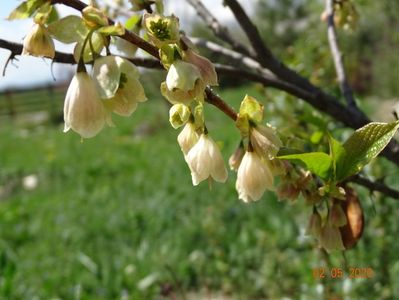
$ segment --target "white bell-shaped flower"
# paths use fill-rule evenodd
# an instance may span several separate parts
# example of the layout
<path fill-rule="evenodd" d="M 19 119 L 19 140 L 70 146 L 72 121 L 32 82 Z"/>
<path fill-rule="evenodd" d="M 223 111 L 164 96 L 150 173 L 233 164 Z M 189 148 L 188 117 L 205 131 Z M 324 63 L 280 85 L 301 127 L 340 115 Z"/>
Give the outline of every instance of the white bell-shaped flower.
<path fill-rule="evenodd" d="M 191 171 L 193 185 L 196 186 L 202 181 L 207 179 L 211 177 L 215 181 L 224 183 L 227 179 L 228 175 L 227 170 L 224 163 L 222 155 L 219 148 L 212 138 L 206 134 L 202 134 L 199 139 L 197 143 L 193 146 L 186 156 L 186 160 L 188 164 Z"/>
<path fill-rule="evenodd" d="M 121 116 L 128 117 L 135 111 L 139 103 L 147 100 L 142 86 L 139 80 L 139 72 L 136 66 L 127 60 L 117 56 L 106 56 L 96 60 L 93 67 L 93 75 L 102 99 L 104 99 L 104 103 L 107 109 Z"/>
<path fill-rule="evenodd" d="M 97 92 L 96 87 L 91 77 L 85 72 L 78 72 L 73 78 L 68 88 L 64 104 L 64 120 L 65 122 L 64 133 L 71 129 L 80 134 L 84 138 L 89 138 L 93 137 L 101 131 L 105 123 L 106 117 L 106 112 L 100 97 Z"/>
<path fill-rule="evenodd" d="M 178 143 L 181 149 L 185 156 L 186 156 L 193 146 L 198 142 L 199 138 L 199 137 L 195 129 L 195 125 L 193 123 L 189 122 L 187 122 L 180 134 L 177 136 Z"/>
<path fill-rule="evenodd" d="M 166 85 L 168 89 L 172 91 L 176 90 L 180 90 L 184 92 L 188 92 L 194 89 L 197 80 L 202 78 L 199 69 L 194 65 L 190 63 L 185 62 L 181 60 L 176 60 L 170 67 L 167 74 L 166 79 Z"/>
<path fill-rule="evenodd" d="M 22 55 L 30 55 L 34 56 L 43 57 L 54 58 L 55 54 L 55 48 L 54 43 L 47 29 L 44 25 L 40 24 L 34 24 L 32 28 L 29 32 L 24 39 L 23 44 L 23 48 Z"/>
<path fill-rule="evenodd" d="M 268 166 L 259 156 L 256 152 L 252 151 L 251 152 L 247 151 L 244 156 L 238 169 L 236 185 L 236 189 L 239 195 L 239 199 L 241 199 L 245 202 L 256 201 L 260 199 L 266 189 L 273 189 L 273 176 L 271 171 Z"/>

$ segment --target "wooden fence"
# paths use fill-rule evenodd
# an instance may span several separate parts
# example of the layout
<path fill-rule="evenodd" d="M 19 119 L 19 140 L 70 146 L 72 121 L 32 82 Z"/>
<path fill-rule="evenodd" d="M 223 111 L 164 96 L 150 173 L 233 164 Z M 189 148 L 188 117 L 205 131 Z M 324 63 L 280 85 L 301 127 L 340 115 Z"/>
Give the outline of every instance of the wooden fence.
<path fill-rule="evenodd" d="M 27 115 L 41 112 L 47 114 L 49 120 L 58 120 L 62 114 L 63 104 L 67 86 L 64 84 L 59 85 L 47 84 L 49 85 L 38 86 L 33 88 L 7 89 L 1 92 L 0 93 L 0 120 L 9 119 L 13 119 Z"/>

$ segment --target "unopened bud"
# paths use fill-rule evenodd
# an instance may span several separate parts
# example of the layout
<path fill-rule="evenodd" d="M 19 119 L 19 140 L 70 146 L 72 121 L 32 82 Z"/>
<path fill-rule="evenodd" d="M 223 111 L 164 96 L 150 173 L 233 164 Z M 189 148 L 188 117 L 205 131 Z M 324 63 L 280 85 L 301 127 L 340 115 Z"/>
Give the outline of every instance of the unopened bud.
<path fill-rule="evenodd" d="M 176 104 L 171 107 L 171 108 L 169 112 L 169 121 L 173 128 L 176 129 L 186 124 L 190 117 L 191 113 L 189 107 L 183 104 Z"/>
<path fill-rule="evenodd" d="M 342 239 L 345 247 L 347 249 L 354 247 L 362 235 L 364 226 L 364 219 L 363 210 L 360 203 L 358 196 L 354 190 L 346 186 L 346 200 L 341 203 L 347 219 L 347 223 L 344 227 L 340 227 L 340 231 L 342 235 Z"/>
<path fill-rule="evenodd" d="M 100 10 L 99 9 L 92 6 L 86 6 L 82 11 L 82 16 L 85 23 L 88 27 L 94 29 L 102 26 L 106 26 L 109 24 L 107 16 Z"/>

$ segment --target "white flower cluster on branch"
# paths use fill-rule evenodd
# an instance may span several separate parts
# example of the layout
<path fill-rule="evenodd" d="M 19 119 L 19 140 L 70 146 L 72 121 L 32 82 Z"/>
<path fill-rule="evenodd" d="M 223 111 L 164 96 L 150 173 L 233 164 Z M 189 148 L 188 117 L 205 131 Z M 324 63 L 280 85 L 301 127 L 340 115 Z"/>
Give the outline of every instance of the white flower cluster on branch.
<path fill-rule="evenodd" d="M 229 160 L 230 169 L 237 172 L 236 187 L 238 198 L 247 203 L 260 200 L 267 190 L 276 193 L 278 199 L 295 201 L 300 195 L 314 210 L 310 217 L 308 232 L 317 238 L 321 246 L 330 251 L 347 249 L 355 245 L 363 230 L 363 212 L 356 192 L 347 186 L 347 181 L 358 173 L 366 163 L 379 154 L 389 143 L 399 126 L 399 121 L 386 124 L 372 123 L 360 129 L 343 145 L 329 136 L 331 153 L 327 154 L 319 152 L 280 154 L 290 149 L 284 149 L 285 136 L 280 138 L 275 128 L 264 121 L 264 107 L 258 100 L 248 95 L 244 96 L 238 114 L 212 91 L 210 87 L 218 85 L 218 77 L 215 66 L 211 61 L 199 54 L 191 42 L 180 30 L 179 19 L 174 15 L 164 16 L 162 0 L 130 0 L 137 15 L 129 20 L 129 29 L 109 19 L 105 12 L 93 4 L 87 6 L 78 0 L 26 0 L 11 13 L 9 19 L 33 17 L 34 25 L 24 40 L 22 54 L 50 58 L 55 60 L 73 60 L 77 65 L 77 71 L 70 84 L 65 98 L 64 109 L 65 133 L 71 129 L 84 138 L 91 138 L 98 134 L 106 124 L 113 126 L 112 113 L 127 117 L 131 116 L 139 104 L 147 100 L 138 69 L 132 61 L 138 47 L 160 60 L 150 65 L 167 69 L 167 74 L 160 87 L 161 94 L 172 104 L 169 113 L 169 122 L 174 129 L 183 128 L 176 139 L 190 171 L 193 185 L 197 186 L 203 181 L 225 183 L 229 177 L 220 147 L 211 136 L 204 113 L 204 106 L 210 103 L 234 120 L 241 136 L 240 144 Z M 225 0 L 249 38 L 252 49 L 234 41 L 230 33 L 219 25 L 199 1 L 189 0 L 219 37 L 225 40 L 237 52 L 212 44 L 212 49 L 246 65 L 251 66 L 252 70 L 241 70 L 231 66 L 218 65 L 218 70 L 275 87 L 301 98 L 351 127 L 360 127 L 370 121 L 356 106 L 345 107 L 277 60 L 263 42 L 256 27 L 236 0 Z M 65 4 L 81 11 L 81 16 L 68 16 L 57 21 L 52 20 L 53 5 L 58 3 Z M 55 51 L 53 39 L 69 44 L 75 44 L 73 56 L 66 56 Z M 385 155 L 399 165 L 399 159 L 395 155 L 399 150 L 391 143 Z M 383 185 L 372 185 L 388 195 L 399 197 L 397 192 Z M 109 47 L 112 43 L 130 59 L 113 55 Z M 93 64 L 91 75 L 86 70 L 86 64 Z M 367 187 L 368 181 L 356 179 Z M 367 146 L 357 148 L 357 143 L 363 143 Z M 0 40 L 0 46 L 9 45 Z"/>

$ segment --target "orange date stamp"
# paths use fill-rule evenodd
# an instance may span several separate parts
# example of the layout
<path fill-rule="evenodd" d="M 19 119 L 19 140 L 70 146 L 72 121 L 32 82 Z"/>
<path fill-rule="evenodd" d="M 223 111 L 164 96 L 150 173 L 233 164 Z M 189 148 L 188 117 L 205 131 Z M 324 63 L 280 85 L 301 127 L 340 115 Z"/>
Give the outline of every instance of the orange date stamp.
<path fill-rule="evenodd" d="M 358 278 L 366 279 L 370 279 L 374 277 L 375 273 L 372 267 L 350 267 L 346 269 L 338 267 L 327 268 L 323 267 L 318 268 L 312 268 L 312 274 L 314 279 L 322 279 L 326 278 L 333 279 L 343 279 L 347 278 L 352 279 L 360 279 Z"/>

